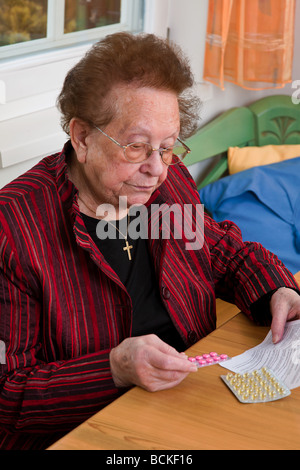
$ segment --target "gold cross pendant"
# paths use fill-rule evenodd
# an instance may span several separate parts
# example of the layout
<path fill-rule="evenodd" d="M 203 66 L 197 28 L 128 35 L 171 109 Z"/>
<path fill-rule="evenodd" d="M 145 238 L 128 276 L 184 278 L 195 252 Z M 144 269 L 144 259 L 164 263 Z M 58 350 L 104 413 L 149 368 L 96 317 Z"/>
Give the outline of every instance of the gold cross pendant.
<path fill-rule="evenodd" d="M 126 245 L 123 249 L 123 251 L 127 251 L 128 256 L 129 260 L 133 259 L 131 258 L 131 254 L 130 250 L 134 248 L 133 247 L 131 244 L 130 246 L 127 240 L 125 240 L 126 244 Z"/>

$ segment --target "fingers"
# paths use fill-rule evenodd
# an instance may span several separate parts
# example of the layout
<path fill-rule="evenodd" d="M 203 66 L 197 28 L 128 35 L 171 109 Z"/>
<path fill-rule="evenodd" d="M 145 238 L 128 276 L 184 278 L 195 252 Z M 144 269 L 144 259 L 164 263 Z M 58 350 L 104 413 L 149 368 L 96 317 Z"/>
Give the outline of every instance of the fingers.
<path fill-rule="evenodd" d="M 150 343 L 148 348 L 145 347 L 146 361 L 143 365 L 145 369 L 140 371 L 140 376 L 142 379 L 140 385 L 147 390 L 152 392 L 170 388 L 178 384 L 190 373 L 198 370 L 196 365 L 190 362 L 185 354 L 180 353 L 162 341 L 157 337 L 147 337 Z"/>
<path fill-rule="evenodd" d="M 274 344 L 278 343 L 282 338 L 283 336 L 286 320 L 285 315 L 281 316 L 276 315 L 278 316 L 274 316 L 272 321 L 271 328 L 272 336 L 272 340 Z"/>
<path fill-rule="evenodd" d="M 149 362 L 153 368 L 168 371 L 189 372 L 197 370 L 197 366 L 188 360 L 188 358 L 185 354 L 179 353 L 171 348 L 164 348 L 156 349 L 153 345 L 149 351 L 150 356 L 149 358 Z"/>
<path fill-rule="evenodd" d="M 280 288 L 272 295 L 270 304 L 272 317 L 271 330 L 273 343 L 278 343 L 282 339 L 284 332 L 286 322 L 295 318 L 299 318 L 300 314 L 300 298 L 297 292 L 291 289 L 284 288 Z"/>
<path fill-rule="evenodd" d="M 189 373 L 197 370 L 197 366 L 189 361 L 186 355 L 178 352 L 173 348 L 162 341 L 156 335 L 149 335 L 136 338 L 128 338 L 111 351 L 110 357 L 111 371 L 115 384 L 119 387 L 131 385 L 138 385 L 150 391 L 154 391 L 169 388 L 181 382 Z"/>
<path fill-rule="evenodd" d="M 279 342 L 282 338 L 284 331 L 285 324 L 287 319 L 288 311 L 288 306 L 284 298 L 284 292 L 280 289 L 276 292 L 275 292 L 271 298 L 271 305 L 272 321 L 271 325 L 272 339 L 275 344 Z"/>
<path fill-rule="evenodd" d="M 179 364 L 175 361 L 176 362 L 170 361 L 170 362 L 163 360 L 162 363 L 159 358 L 158 365 L 160 367 L 156 367 L 155 361 L 154 359 L 154 363 L 146 365 L 146 367 L 142 370 L 141 370 L 139 375 L 140 381 L 139 385 L 148 391 L 153 392 L 168 389 L 177 385 L 183 381 L 189 373 L 197 371 L 197 367 L 194 365 L 188 365 L 189 361 L 185 360 Z"/>

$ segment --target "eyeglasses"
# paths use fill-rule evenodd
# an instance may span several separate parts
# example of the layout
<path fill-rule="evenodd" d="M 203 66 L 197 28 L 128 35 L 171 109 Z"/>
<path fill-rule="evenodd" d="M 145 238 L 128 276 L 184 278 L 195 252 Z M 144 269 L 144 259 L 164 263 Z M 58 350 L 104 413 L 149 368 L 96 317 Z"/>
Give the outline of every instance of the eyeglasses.
<path fill-rule="evenodd" d="M 191 152 L 188 146 L 185 144 L 178 138 L 174 146 L 169 147 L 165 148 L 154 149 L 150 144 L 142 142 L 137 142 L 131 143 L 125 146 L 122 145 L 99 128 L 95 125 L 94 127 L 118 146 L 123 149 L 126 160 L 131 163 L 141 163 L 151 156 L 154 151 L 158 151 L 163 162 L 167 165 L 172 165 L 177 164 L 183 160 L 187 154 Z"/>

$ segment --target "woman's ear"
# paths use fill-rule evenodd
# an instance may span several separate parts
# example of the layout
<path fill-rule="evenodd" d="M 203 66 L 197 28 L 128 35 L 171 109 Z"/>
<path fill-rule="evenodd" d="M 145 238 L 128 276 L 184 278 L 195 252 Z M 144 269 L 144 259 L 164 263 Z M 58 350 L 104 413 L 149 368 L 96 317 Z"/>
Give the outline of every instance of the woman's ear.
<path fill-rule="evenodd" d="M 85 163 L 86 159 L 87 151 L 87 137 L 90 132 L 90 128 L 88 124 L 81 120 L 75 117 L 71 119 L 69 127 L 70 129 L 70 136 L 72 145 L 76 153 L 78 161 L 81 163 Z"/>

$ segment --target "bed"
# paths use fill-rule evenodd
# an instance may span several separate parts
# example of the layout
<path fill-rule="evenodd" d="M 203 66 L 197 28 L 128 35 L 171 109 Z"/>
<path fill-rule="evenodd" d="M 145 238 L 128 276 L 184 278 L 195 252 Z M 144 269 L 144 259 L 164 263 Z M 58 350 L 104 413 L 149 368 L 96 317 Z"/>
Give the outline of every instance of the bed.
<path fill-rule="evenodd" d="M 201 200 L 208 212 L 216 221 L 231 220 L 237 223 L 241 230 L 244 240 L 258 241 L 280 258 L 290 270 L 294 274 L 300 270 L 300 105 L 293 104 L 289 96 L 277 95 L 258 100 L 249 106 L 231 109 L 204 126 L 187 142 L 192 151 L 185 160 L 187 166 L 207 160 L 212 162 L 210 169 L 198 185 Z"/>

